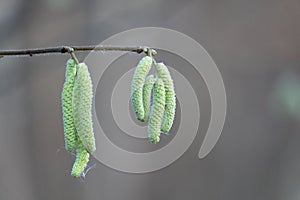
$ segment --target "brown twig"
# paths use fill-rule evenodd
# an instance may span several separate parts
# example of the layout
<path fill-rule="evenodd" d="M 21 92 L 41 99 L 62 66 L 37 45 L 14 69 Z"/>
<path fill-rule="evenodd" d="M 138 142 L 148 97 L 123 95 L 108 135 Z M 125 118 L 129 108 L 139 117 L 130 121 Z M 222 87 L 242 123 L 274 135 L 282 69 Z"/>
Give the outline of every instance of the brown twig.
<path fill-rule="evenodd" d="M 6 56 L 32 56 L 36 54 L 40 54 L 59 53 L 70 53 L 72 49 L 72 52 L 85 51 L 120 51 L 135 52 L 139 54 L 142 53 L 149 54 L 148 52 L 152 51 L 150 48 L 146 47 L 128 47 L 108 46 L 60 46 L 56 47 L 52 47 L 40 48 L 29 49 L 9 50 L 0 50 L 0 58 Z"/>

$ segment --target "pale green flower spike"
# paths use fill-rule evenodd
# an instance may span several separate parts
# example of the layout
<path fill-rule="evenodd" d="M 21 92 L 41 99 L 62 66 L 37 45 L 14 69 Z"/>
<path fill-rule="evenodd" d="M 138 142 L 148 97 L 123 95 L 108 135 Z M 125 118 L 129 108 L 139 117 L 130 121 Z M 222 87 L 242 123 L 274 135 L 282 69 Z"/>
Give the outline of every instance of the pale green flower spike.
<path fill-rule="evenodd" d="M 140 121 L 147 121 L 149 115 L 150 109 L 151 99 L 151 95 L 153 87 L 155 80 L 154 76 L 153 75 L 149 75 L 146 79 L 145 83 L 143 87 L 143 100 L 144 114 L 144 118 Z"/>
<path fill-rule="evenodd" d="M 96 150 L 94 134 L 93 132 L 92 115 L 91 111 L 92 107 L 93 91 L 91 78 L 88 69 L 87 65 L 85 63 L 81 63 L 77 65 L 77 75 L 75 79 L 73 100 L 74 118 L 75 125 L 79 138 L 82 142 L 87 151 L 91 153 Z"/>
<path fill-rule="evenodd" d="M 64 131 L 65 147 L 67 151 L 72 152 L 76 145 L 76 138 L 74 121 L 73 114 L 73 93 L 74 83 L 76 72 L 76 65 L 73 59 L 70 58 L 67 62 L 66 67 L 65 81 L 63 86 L 62 95 L 62 107 L 63 117 Z"/>
<path fill-rule="evenodd" d="M 131 87 L 131 99 L 132 105 L 136 115 L 137 119 L 143 121 L 144 117 L 143 97 L 142 95 L 143 91 L 143 87 L 145 80 L 145 79 L 151 68 L 153 60 L 150 56 L 146 56 L 141 59 L 136 68 L 134 74 Z"/>
<path fill-rule="evenodd" d="M 158 63 L 156 67 L 157 71 L 158 77 L 163 80 L 166 94 L 165 93 L 166 98 L 165 103 L 166 103 L 165 107 L 165 111 L 163 119 L 161 126 L 161 131 L 165 133 L 169 132 L 169 131 L 171 128 L 175 117 L 176 105 L 176 99 L 173 81 L 171 77 L 170 73 L 167 67 L 162 63 Z"/>
<path fill-rule="evenodd" d="M 76 159 L 73 165 L 73 167 L 71 173 L 72 176 L 77 178 L 81 176 L 81 175 L 84 171 L 86 167 L 88 162 L 89 162 L 89 158 L 90 154 L 89 153 L 86 149 L 82 142 L 82 141 L 79 140 L 77 145 L 76 154 Z"/>
<path fill-rule="evenodd" d="M 161 126 L 161 122 L 164 114 L 165 106 L 165 89 L 164 84 L 162 80 L 158 78 L 156 80 L 154 84 L 153 95 L 153 105 L 151 106 L 151 110 L 148 128 L 149 137 L 150 141 L 154 143 L 158 143 L 160 139 Z"/>

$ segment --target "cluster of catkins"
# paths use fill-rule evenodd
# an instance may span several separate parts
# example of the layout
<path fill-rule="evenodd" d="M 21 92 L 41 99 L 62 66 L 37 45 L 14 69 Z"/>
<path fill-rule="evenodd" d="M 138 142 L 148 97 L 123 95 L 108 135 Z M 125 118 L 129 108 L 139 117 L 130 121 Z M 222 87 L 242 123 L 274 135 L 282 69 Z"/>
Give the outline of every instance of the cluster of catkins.
<path fill-rule="evenodd" d="M 175 94 L 173 81 L 171 77 L 170 73 L 167 67 L 162 63 L 156 63 L 152 57 L 153 56 L 146 56 L 141 59 L 136 68 L 134 74 L 132 82 L 131 91 L 131 100 L 134 111 L 138 120 L 144 122 L 148 120 L 148 126 L 149 140 L 154 143 L 158 143 L 160 140 L 160 136 L 161 132 L 168 133 L 172 126 L 175 116 L 176 102 L 176 98 Z M 157 75 L 147 75 L 151 69 L 152 65 L 154 65 L 154 69 Z M 152 99 L 152 105 L 150 104 Z"/>
<path fill-rule="evenodd" d="M 71 57 L 67 62 L 66 67 L 65 82 L 63 86 L 62 97 L 62 106 L 64 129 L 65 147 L 67 151 L 72 152 L 76 148 L 76 159 L 74 163 L 72 168 L 71 175 L 75 177 L 79 177 L 84 171 L 86 167 L 89 160 L 90 153 L 96 150 L 95 140 L 94 135 L 92 121 L 92 112 L 91 114 L 93 94 L 92 83 L 89 71 L 87 65 L 83 63 L 76 64 L 74 60 Z"/>

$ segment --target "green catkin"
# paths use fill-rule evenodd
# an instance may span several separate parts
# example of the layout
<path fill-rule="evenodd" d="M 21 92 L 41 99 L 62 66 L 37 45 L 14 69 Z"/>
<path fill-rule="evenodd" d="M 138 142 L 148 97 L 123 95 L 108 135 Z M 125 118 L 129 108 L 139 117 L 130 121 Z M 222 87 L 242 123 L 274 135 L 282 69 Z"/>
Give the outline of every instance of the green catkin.
<path fill-rule="evenodd" d="M 65 81 L 63 86 L 62 95 L 62 106 L 63 118 L 64 130 L 65 148 L 67 151 L 72 152 L 76 145 L 76 132 L 74 123 L 73 112 L 73 93 L 74 83 L 76 72 L 76 65 L 73 59 L 70 58 L 67 62 L 66 66 Z"/>
<path fill-rule="evenodd" d="M 155 82 L 154 84 L 153 95 L 153 105 L 151 106 L 151 110 L 148 128 L 149 137 L 150 141 L 154 143 L 158 143 L 160 139 L 161 125 L 162 119 L 164 114 L 165 106 L 165 89 L 164 84 L 162 80 L 158 78 Z"/>
<path fill-rule="evenodd" d="M 86 149 L 81 140 L 78 140 L 76 152 L 76 159 L 73 165 L 71 173 L 72 176 L 77 178 L 81 176 L 81 175 L 84 171 L 86 167 L 88 162 L 89 162 L 89 158 L 90 154 L 89 153 Z"/>
<path fill-rule="evenodd" d="M 151 95 L 153 87 L 155 80 L 154 76 L 153 75 L 149 75 L 146 79 L 146 80 L 143 87 L 143 100 L 144 114 L 144 118 L 140 121 L 147 121 L 149 115 L 150 109 L 151 99 Z"/>
<path fill-rule="evenodd" d="M 75 125 L 79 138 L 88 152 L 91 153 L 96 149 L 94 134 L 93 130 L 92 115 L 91 111 L 92 107 L 93 91 L 91 78 L 88 69 L 87 65 L 84 63 L 80 63 L 77 67 L 77 75 L 75 79 L 74 88 L 73 98 L 74 118 Z"/>
<path fill-rule="evenodd" d="M 143 94 L 143 87 L 145 80 L 145 79 L 151 68 L 151 67 L 153 60 L 150 56 L 146 56 L 141 59 L 136 68 L 133 77 L 131 88 L 131 100 L 134 111 L 138 120 L 143 121 L 144 117 L 143 97 L 142 92 Z"/>
<path fill-rule="evenodd" d="M 163 80 L 165 88 L 165 96 L 166 98 L 165 103 L 166 103 L 165 107 L 165 111 L 163 119 L 161 126 L 161 131 L 165 133 L 169 132 L 171 128 L 175 117 L 176 107 L 176 99 L 173 81 L 171 77 L 170 73 L 167 67 L 162 63 L 158 63 L 156 67 L 157 71 L 158 77 Z"/>

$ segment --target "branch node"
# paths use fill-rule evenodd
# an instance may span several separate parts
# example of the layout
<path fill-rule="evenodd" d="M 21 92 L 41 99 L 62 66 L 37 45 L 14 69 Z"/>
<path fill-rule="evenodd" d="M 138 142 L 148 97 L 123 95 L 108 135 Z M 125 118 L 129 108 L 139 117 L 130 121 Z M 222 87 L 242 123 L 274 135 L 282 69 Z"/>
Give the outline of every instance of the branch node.
<path fill-rule="evenodd" d="M 136 52 L 139 54 L 143 53 L 144 51 L 145 50 L 141 47 L 137 48 Z"/>
<path fill-rule="evenodd" d="M 152 49 L 148 47 L 144 47 L 143 50 L 143 52 L 149 56 L 151 56 L 151 57 L 156 55 L 157 54 L 156 50 Z"/>
<path fill-rule="evenodd" d="M 61 51 L 61 53 L 65 53 L 69 52 L 69 47 L 67 46 L 62 46 Z"/>

